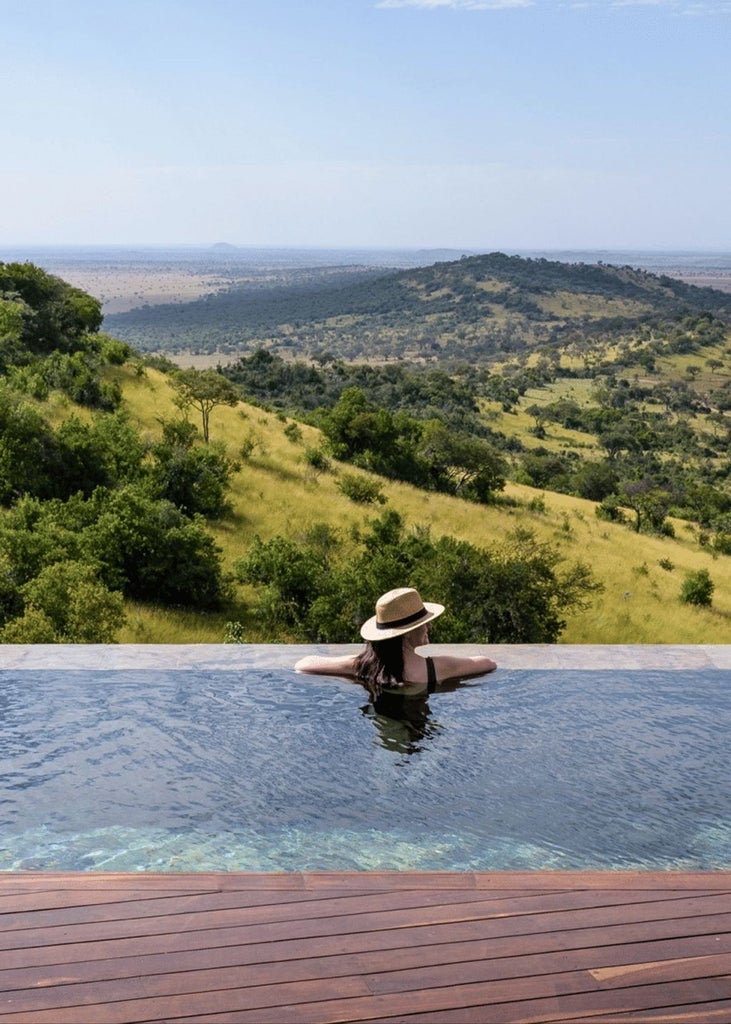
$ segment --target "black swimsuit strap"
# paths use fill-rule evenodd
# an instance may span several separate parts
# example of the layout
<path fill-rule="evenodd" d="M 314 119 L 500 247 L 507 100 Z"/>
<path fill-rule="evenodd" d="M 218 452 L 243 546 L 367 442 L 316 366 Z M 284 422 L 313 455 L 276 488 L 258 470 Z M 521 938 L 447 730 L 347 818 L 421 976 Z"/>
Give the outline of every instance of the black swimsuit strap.
<path fill-rule="evenodd" d="M 438 682 L 434 663 L 432 658 L 426 657 L 427 672 L 428 680 L 428 693 L 430 694 L 434 692 Z"/>

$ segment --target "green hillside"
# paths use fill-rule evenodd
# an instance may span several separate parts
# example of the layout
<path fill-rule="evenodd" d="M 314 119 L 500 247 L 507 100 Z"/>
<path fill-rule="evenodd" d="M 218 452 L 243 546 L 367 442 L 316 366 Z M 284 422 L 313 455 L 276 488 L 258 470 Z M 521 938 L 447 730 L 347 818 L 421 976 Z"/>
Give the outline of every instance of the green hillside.
<path fill-rule="evenodd" d="M 604 589 L 586 610 L 571 613 L 561 643 L 723 643 L 731 637 L 731 557 L 716 556 L 698 543 L 696 532 L 678 521 L 675 538 L 638 535 L 625 527 L 596 518 L 594 502 L 509 483 L 505 492 L 516 504 L 486 507 L 443 494 L 427 493 L 399 482 L 383 481 L 383 491 L 389 508 L 397 509 L 412 526 L 428 526 L 435 536 L 447 534 L 487 548 L 517 528 L 532 529 L 541 540 L 556 546 L 565 560 L 588 559 Z M 304 459 L 305 448 L 319 444 L 319 431 L 302 424 L 302 440 L 294 442 L 285 434 L 288 424 L 275 414 L 242 404 L 238 409 L 223 408 L 216 411 L 213 432 L 232 452 L 253 437 L 256 447 L 233 481 L 234 516 L 209 526 L 229 566 L 246 553 L 256 534 L 265 539 L 281 534 L 301 539 L 319 523 L 326 523 L 347 539 L 351 527 L 363 527 L 381 513 L 380 507 L 361 506 L 346 498 L 338 487 L 338 474 L 360 471 L 336 463 L 332 472 L 317 473 Z M 132 605 L 122 640 L 149 642 L 220 642 L 227 622 L 234 616 L 242 622 L 246 639 L 266 642 L 251 614 L 252 588 L 239 588 L 236 609 L 216 614 L 152 609 L 149 605 Z M 149 369 L 141 378 L 127 368 L 114 373 L 122 381 L 126 407 L 149 437 L 158 431 L 157 417 L 174 411 L 173 396 L 165 377 Z M 679 595 L 685 573 L 708 569 L 715 586 L 711 609 L 681 604 Z"/>
<path fill-rule="evenodd" d="M 0 641 L 11 642 L 99 641 L 190 642 L 353 639 L 377 592 L 410 582 L 451 606 L 440 625 L 442 639 L 614 643 L 727 643 L 731 634 L 728 415 L 721 402 L 728 379 L 728 334 L 717 317 L 685 315 L 649 342 L 654 365 L 627 366 L 634 347 L 607 349 L 593 376 L 563 376 L 543 357 L 481 371 L 418 370 L 363 379 L 355 386 L 344 364 L 322 362 L 309 384 L 326 389 L 308 415 L 291 416 L 297 386 L 269 353 L 269 396 L 291 412 L 245 399 L 226 376 L 167 373 L 100 331 L 99 303 L 31 265 L 0 265 L 0 484 Z M 617 477 L 604 498 L 577 497 L 589 463 Z M 693 581 L 707 584 L 699 604 L 680 598 Z M 425 475 L 419 487 L 403 479 L 416 465 Z M 669 392 L 642 390 L 658 376 Z M 375 401 L 386 388 L 397 412 Z M 538 487 L 527 485 L 536 474 L 549 475 Z"/>
<path fill-rule="evenodd" d="M 731 296 L 710 288 L 701 288 L 632 268 L 531 259 L 495 253 L 421 268 L 380 274 L 370 271 L 313 275 L 306 285 L 287 287 L 235 287 L 190 303 L 151 306 L 106 317 L 105 329 L 145 351 L 246 352 L 262 344 L 293 355 L 325 352 L 344 359 L 466 359 L 479 363 L 541 347 L 549 349 L 574 345 L 584 352 L 588 344 L 609 340 L 683 316 L 707 312 L 731 319 Z"/>

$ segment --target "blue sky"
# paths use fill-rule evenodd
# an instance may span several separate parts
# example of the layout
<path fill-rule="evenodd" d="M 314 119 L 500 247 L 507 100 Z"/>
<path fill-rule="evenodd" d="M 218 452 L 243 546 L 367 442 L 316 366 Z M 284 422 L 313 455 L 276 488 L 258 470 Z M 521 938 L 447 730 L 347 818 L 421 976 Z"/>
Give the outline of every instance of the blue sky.
<path fill-rule="evenodd" d="M 0 245 L 182 243 L 294 246 L 451 247 L 482 250 L 592 248 L 731 249 L 731 0 L 181 0 L 0 0 L 0 82 L 3 94 Z"/>

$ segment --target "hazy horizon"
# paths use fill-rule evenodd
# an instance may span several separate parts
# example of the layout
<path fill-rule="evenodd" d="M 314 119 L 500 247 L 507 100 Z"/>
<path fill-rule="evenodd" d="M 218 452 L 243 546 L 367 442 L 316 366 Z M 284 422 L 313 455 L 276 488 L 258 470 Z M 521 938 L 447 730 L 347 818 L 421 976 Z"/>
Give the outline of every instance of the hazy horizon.
<path fill-rule="evenodd" d="M 203 240 L 190 242 L 146 241 L 129 242 L 97 241 L 18 243 L 11 241 L 0 244 L 0 255 L 5 252 L 26 252 L 109 251 L 130 252 L 145 250 L 162 252 L 189 251 L 226 254 L 226 252 L 335 252 L 355 254 L 361 252 L 368 253 L 391 252 L 398 253 L 439 252 L 472 255 L 482 255 L 499 251 L 514 255 L 575 253 L 580 254 L 596 254 L 607 253 L 656 255 L 714 255 L 725 256 L 731 254 L 731 241 L 726 247 L 659 247 L 621 246 L 607 247 L 595 245 L 568 247 L 564 246 L 542 247 L 495 246 L 401 245 L 376 244 L 364 245 L 342 243 L 337 245 L 317 244 L 252 244 Z"/>

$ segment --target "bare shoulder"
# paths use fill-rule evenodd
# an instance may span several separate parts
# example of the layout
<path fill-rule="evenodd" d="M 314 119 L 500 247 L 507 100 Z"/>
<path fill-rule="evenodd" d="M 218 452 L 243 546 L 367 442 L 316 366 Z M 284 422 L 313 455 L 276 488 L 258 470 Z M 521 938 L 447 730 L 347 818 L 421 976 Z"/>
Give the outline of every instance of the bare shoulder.
<path fill-rule="evenodd" d="M 356 655 L 329 656 L 321 655 L 308 655 L 297 661 L 294 667 L 296 671 L 313 674 L 355 676 Z"/>
<path fill-rule="evenodd" d="M 463 678 L 484 675 L 494 671 L 497 667 L 497 663 L 486 655 L 461 656 L 449 655 L 436 655 L 433 659 L 439 680 Z"/>

